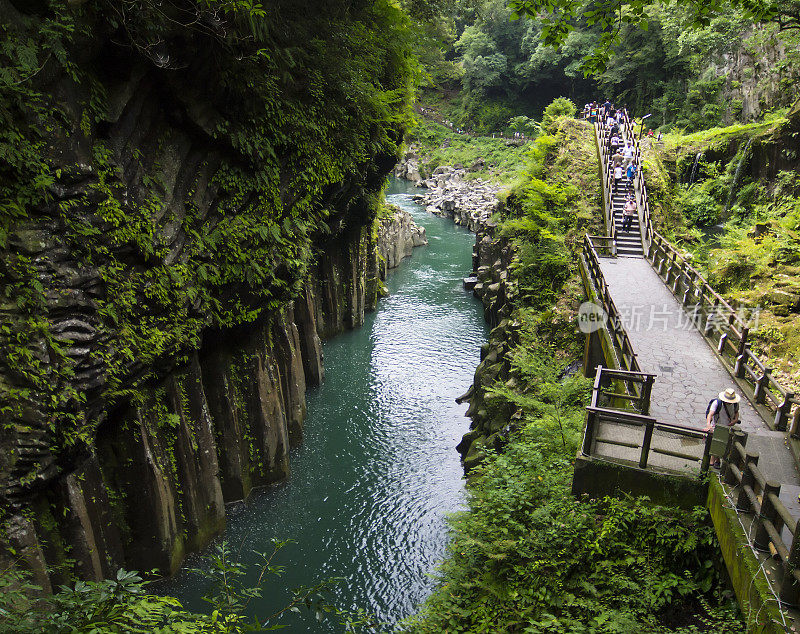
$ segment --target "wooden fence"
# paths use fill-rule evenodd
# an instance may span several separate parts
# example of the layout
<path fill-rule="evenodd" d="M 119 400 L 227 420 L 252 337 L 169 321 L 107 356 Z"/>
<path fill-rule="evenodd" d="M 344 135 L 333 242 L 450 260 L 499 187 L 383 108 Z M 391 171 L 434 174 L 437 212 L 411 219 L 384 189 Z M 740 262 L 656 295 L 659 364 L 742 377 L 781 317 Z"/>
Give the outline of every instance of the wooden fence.
<path fill-rule="evenodd" d="M 614 241 L 614 250 L 616 254 L 616 228 L 614 220 L 613 197 L 613 170 L 609 168 L 610 164 L 610 158 L 608 152 L 608 132 L 602 125 L 594 124 L 595 138 L 600 158 L 600 170 L 603 189 L 603 205 L 605 226 L 610 238 Z"/>
<path fill-rule="evenodd" d="M 774 428 L 782 431 L 788 428 L 793 437 L 800 439 L 800 399 L 796 394 L 785 389 L 772 377 L 772 369 L 768 367 L 752 352 L 748 341 L 750 320 L 743 307 L 734 307 L 715 291 L 699 271 L 692 266 L 685 255 L 680 252 L 654 228 L 647 191 L 643 175 L 641 145 L 635 134 L 635 124 L 626 113 L 621 126 L 625 140 L 630 140 L 634 145 L 637 170 L 634 189 L 640 216 L 640 225 L 645 256 L 673 293 L 682 303 L 691 322 L 715 347 L 723 360 L 733 371 L 735 376 L 751 386 L 755 402 L 768 408 L 774 415 Z"/>
<path fill-rule="evenodd" d="M 581 450 L 584 455 L 627 464 L 635 464 L 642 469 L 652 467 L 681 472 L 677 465 L 696 465 L 701 475 L 709 469 L 712 433 L 680 425 L 662 423 L 649 416 L 650 397 L 655 375 L 650 374 L 609 369 L 599 365 L 596 371 L 591 402 L 587 409 L 587 418 Z M 613 405 L 622 402 L 628 403 L 628 407 Z M 685 440 L 694 440 L 687 449 Z M 660 443 L 654 444 L 654 438 L 659 438 Z M 654 462 L 653 456 L 658 456 L 660 460 Z M 671 466 L 664 463 L 671 460 Z"/>
<path fill-rule="evenodd" d="M 599 265 L 599 256 L 594 241 L 604 241 L 605 249 L 614 248 L 608 246 L 608 242 L 614 240 L 609 237 L 601 237 L 585 235 L 584 239 L 583 254 L 583 261 L 587 274 L 597 293 L 597 298 L 606 314 L 606 328 L 611 340 L 619 369 L 635 372 L 642 372 L 628 335 L 623 326 L 622 317 L 612 297 Z"/>

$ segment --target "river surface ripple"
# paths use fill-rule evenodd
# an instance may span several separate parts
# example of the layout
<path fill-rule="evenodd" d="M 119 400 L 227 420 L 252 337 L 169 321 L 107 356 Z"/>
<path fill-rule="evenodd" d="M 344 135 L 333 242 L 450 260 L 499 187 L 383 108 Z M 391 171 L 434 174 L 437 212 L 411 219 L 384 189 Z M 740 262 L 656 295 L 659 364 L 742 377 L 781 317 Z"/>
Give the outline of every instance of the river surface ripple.
<path fill-rule="evenodd" d="M 464 408 L 453 400 L 469 388 L 487 332 L 480 303 L 462 289 L 462 278 L 470 269 L 474 235 L 446 220 L 431 215 L 410 200 L 415 189 L 403 181 L 392 180 L 386 199 L 412 213 L 417 223 L 426 228 L 429 245 L 414 249 L 414 255 L 389 274 L 387 283 L 391 296 L 380 301 L 377 311 L 367 315 L 365 326 L 324 343 L 325 383 L 308 393 L 308 413 L 303 444 L 290 455 L 292 473 L 287 483 L 263 493 L 255 493 L 246 504 L 229 507 L 225 539 L 240 552 L 242 561 L 256 563 L 251 551 L 269 551 L 271 538 L 295 540 L 281 551 L 277 561 L 287 568 L 281 579 L 265 584 L 263 597 L 252 602 L 248 610 L 262 618 L 286 605 L 288 594 L 282 587 L 295 587 L 331 577 L 344 579 L 333 590 L 333 602 L 343 608 L 364 608 L 391 625 L 411 613 L 431 593 L 436 565 L 445 556 L 447 537 L 446 515 L 464 507 L 462 471 L 455 446 L 469 427 Z M 179 597 L 188 609 L 207 612 L 208 606 L 199 599 L 205 588 L 201 577 L 183 571 L 159 589 Z M 318 623 L 306 613 L 288 620 L 292 632 L 335 632 L 343 629 L 328 620 Z M 200 565 L 195 556 L 187 565 Z"/>

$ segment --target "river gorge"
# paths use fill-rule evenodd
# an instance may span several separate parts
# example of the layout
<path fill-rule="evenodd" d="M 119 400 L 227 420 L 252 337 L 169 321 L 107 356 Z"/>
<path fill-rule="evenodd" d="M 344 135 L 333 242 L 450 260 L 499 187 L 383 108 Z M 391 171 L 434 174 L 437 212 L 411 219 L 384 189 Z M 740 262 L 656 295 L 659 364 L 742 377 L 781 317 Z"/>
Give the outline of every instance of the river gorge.
<path fill-rule="evenodd" d="M 386 278 L 390 296 L 380 301 L 376 311 L 368 314 L 362 327 L 334 337 L 324 344 L 325 382 L 309 392 L 303 444 L 291 454 L 291 474 L 286 484 L 255 494 L 244 504 L 229 506 L 225 538 L 255 569 L 256 559 L 252 552 L 271 550 L 271 538 L 295 540 L 278 555 L 287 572 L 280 579 L 268 581 L 263 598 L 253 602 L 252 613 L 263 617 L 286 605 L 290 588 L 332 577 L 344 578 L 335 588 L 334 603 L 343 608 L 364 608 L 390 624 L 410 614 L 432 589 L 433 581 L 428 575 L 444 555 L 447 539 L 446 515 L 462 508 L 464 492 L 461 467 L 455 446 L 469 426 L 464 407 L 454 402 L 470 385 L 487 332 L 481 303 L 462 288 L 462 277 L 470 269 L 474 236 L 446 219 L 433 216 L 411 200 L 411 193 L 420 191 L 404 181 L 392 180 L 386 200 L 411 212 L 415 221 L 426 229 L 429 245 L 420 247 Z M 177 595 L 189 609 L 202 610 L 203 580 L 183 571 L 161 590 Z M 332 631 L 330 621 L 314 626 L 312 613 L 297 615 L 306 631 Z"/>

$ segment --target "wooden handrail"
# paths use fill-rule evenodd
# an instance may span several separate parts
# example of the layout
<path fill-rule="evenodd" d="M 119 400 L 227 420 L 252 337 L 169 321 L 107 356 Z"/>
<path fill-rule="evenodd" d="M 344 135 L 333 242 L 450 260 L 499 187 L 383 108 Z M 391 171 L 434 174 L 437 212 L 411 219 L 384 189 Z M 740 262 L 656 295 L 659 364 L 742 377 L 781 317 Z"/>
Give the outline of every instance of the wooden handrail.
<path fill-rule="evenodd" d="M 597 292 L 598 298 L 608 318 L 606 327 L 614 345 L 614 351 L 617 358 L 617 362 L 621 369 L 637 372 L 642 372 L 627 333 L 623 327 L 621 315 L 615 304 L 602 273 L 599 263 L 599 257 L 591 239 L 587 234 L 584 238 L 584 247 L 583 251 L 587 272 Z"/>
<path fill-rule="evenodd" d="M 592 406 L 587 407 L 587 418 L 581 451 L 584 455 L 614 461 L 623 459 L 598 454 L 595 448 L 597 443 L 609 444 L 630 449 L 639 449 L 638 467 L 642 469 L 648 468 L 650 452 L 700 463 L 700 474 L 704 473 L 708 470 L 712 433 L 697 429 L 675 424 L 660 423 L 652 417 L 621 410 L 594 406 L 595 398 Z M 702 455 L 690 454 L 661 447 L 651 447 L 653 435 L 656 430 L 679 436 L 705 440 Z M 634 426 L 643 429 L 641 442 L 632 442 L 629 438 L 597 437 L 598 424 L 609 425 L 622 425 L 628 427 Z M 596 376 L 595 391 L 599 387 L 602 368 L 599 368 Z"/>

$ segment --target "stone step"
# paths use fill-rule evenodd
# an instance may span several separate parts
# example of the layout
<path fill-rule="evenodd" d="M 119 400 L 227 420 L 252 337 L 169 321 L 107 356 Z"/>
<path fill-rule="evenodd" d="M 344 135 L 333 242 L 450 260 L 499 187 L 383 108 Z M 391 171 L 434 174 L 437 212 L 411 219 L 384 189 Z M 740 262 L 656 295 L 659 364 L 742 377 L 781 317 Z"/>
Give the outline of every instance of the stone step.
<path fill-rule="evenodd" d="M 637 222 L 633 222 L 631 226 L 631 231 L 630 229 L 629 233 L 635 233 L 639 235 L 641 234 L 641 232 Z M 619 232 L 624 224 L 620 220 L 619 222 L 615 222 L 615 226 Z"/>

